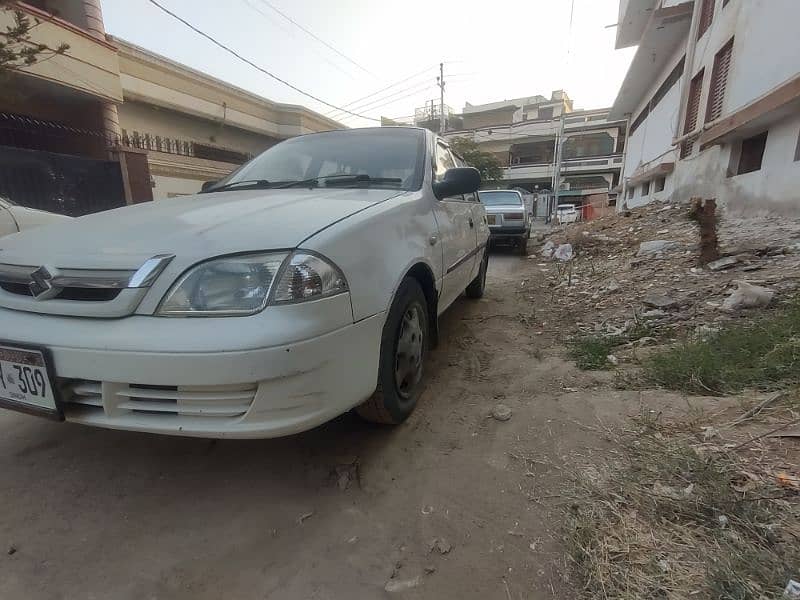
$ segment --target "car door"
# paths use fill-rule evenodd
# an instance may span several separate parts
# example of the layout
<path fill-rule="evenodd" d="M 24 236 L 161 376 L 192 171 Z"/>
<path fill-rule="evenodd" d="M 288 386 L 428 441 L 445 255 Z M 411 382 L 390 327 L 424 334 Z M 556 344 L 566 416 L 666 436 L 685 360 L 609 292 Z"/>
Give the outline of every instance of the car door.
<path fill-rule="evenodd" d="M 453 302 L 466 288 L 474 276 L 477 239 L 473 209 L 474 204 L 461 195 L 438 200 L 434 205 L 434 212 L 439 230 L 439 242 L 442 248 L 444 273 L 439 309 L 443 310 Z M 436 181 L 443 179 L 445 171 L 456 166 L 456 162 L 448 146 L 441 141 L 437 141 L 435 148 L 434 172 L 433 176 Z"/>
<path fill-rule="evenodd" d="M 470 282 L 477 275 L 480 269 L 483 254 L 482 250 L 487 245 L 490 233 L 485 207 L 480 201 L 478 191 L 473 193 L 464 195 L 464 198 L 471 203 L 472 219 L 476 235 L 476 257 L 473 266 L 473 272 L 469 280 Z M 457 167 L 464 167 L 468 166 L 465 161 L 455 154 L 454 155 Z"/>
<path fill-rule="evenodd" d="M 9 210 L 8 205 L 0 199 L 0 237 L 17 232 L 18 230 L 16 222 Z"/>

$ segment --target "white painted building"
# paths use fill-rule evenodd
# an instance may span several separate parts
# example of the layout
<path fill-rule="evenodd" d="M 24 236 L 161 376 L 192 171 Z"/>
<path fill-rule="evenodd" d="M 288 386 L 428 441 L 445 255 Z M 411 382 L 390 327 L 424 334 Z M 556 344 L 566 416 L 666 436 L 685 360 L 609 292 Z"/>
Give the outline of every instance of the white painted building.
<path fill-rule="evenodd" d="M 795 31 L 800 20 L 800 0 L 620 0 L 616 48 L 639 46 L 609 117 L 630 119 L 623 177 L 624 201 L 618 201 L 618 208 L 639 206 L 654 200 L 687 201 L 692 197 L 715 198 L 730 211 L 748 215 L 767 211 L 800 212 L 800 39 Z"/>

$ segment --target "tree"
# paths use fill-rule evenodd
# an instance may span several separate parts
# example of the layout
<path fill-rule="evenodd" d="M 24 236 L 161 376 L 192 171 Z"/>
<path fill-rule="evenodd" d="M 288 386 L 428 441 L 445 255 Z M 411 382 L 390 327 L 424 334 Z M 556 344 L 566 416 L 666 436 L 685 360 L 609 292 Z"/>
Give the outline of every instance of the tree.
<path fill-rule="evenodd" d="M 30 31 L 41 23 L 38 19 L 33 19 L 22 11 L 12 8 L 14 2 L 10 0 L 0 0 L 0 11 L 13 13 L 13 24 L 6 26 L 5 31 L 0 31 L 0 76 L 5 76 L 12 72 L 20 70 L 66 52 L 69 48 L 68 44 L 62 43 L 56 48 L 32 41 Z"/>
<path fill-rule="evenodd" d="M 461 157 L 469 165 L 478 169 L 484 182 L 501 180 L 503 176 L 502 167 L 497 157 L 490 153 L 480 150 L 478 144 L 472 140 L 460 137 L 450 141 L 450 145 L 453 151 Z"/>

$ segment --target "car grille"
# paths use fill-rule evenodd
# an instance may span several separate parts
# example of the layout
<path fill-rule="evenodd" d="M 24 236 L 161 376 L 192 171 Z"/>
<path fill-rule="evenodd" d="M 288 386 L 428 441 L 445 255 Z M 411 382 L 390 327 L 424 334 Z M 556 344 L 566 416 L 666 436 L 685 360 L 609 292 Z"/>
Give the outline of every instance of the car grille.
<path fill-rule="evenodd" d="M 69 287 L 61 289 L 59 293 L 52 297 L 55 299 L 97 302 L 110 301 L 116 298 L 122 290 L 110 288 L 92 288 Z M 32 298 L 34 296 L 29 285 L 21 283 L 0 281 L 0 289 L 12 294 Z"/>
<path fill-rule="evenodd" d="M 67 380 L 62 387 L 64 401 L 69 406 L 104 412 L 110 416 L 120 416 L 127 414 L 169 415 L 188 417 L 231 418 L 243 416 L 250 408 L 254 400 L 257 386 L 253 384 L 218 386 L 163 386 L 132 384 L 123 384 L 85 380 Z"/>
<path fill-rule="evenodd" d="M 136 269 L 94 269 L 10 264 L 0 263 L 0 307 L 49 314 L 109 318 L 126 316 L 133 313 L 149 288 L 175 255 L 155 255 Z"/>

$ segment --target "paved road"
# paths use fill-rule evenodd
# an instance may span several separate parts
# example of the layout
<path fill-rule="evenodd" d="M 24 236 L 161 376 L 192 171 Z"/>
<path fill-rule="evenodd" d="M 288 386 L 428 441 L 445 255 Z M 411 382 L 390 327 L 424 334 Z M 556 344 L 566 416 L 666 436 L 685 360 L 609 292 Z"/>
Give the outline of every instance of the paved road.
<path fill-rule="evenodd" d="M 387 580 L 418 582 L 401 597 L 474 599 L 513 598 L 551 597 L 552 517 L 545 506 L 530 499 L 555 483 L 553 471 L 544 466 L 575 439 L 566 419 L 587 410 L 582 404 L 568 409 L 556 399 L 566 367 L 558 357 L 548 355 L 549 342 L 520 326 L 517 317 L 530 311 L 530 301 L 518 293 L 521 273 L 530 271 L 533 261 L 503 253 L 492 256 L 488 297 L 478 302 L 462 299 L 444 316 L 442 345 L 431 354 L 428 388 L 416 413 L 405 425 L 393 429 L 368 425 L 349 414 L 311 432 L 285 439 L 219 442 L 110 431 L 55 423 L 0 410 L 0 598 L 34 599 L 267 598 L 298 600 L 384 597 Z M 486 418 L 492 405 L 500 400 L 512 405 L 515 417 L 505 424 Z M 514 457 L 527 452 L 542 457 L 532 477 L 528 465 Z M 453 547 L 444 555 L 429 546 L 437 537 Z"/>

